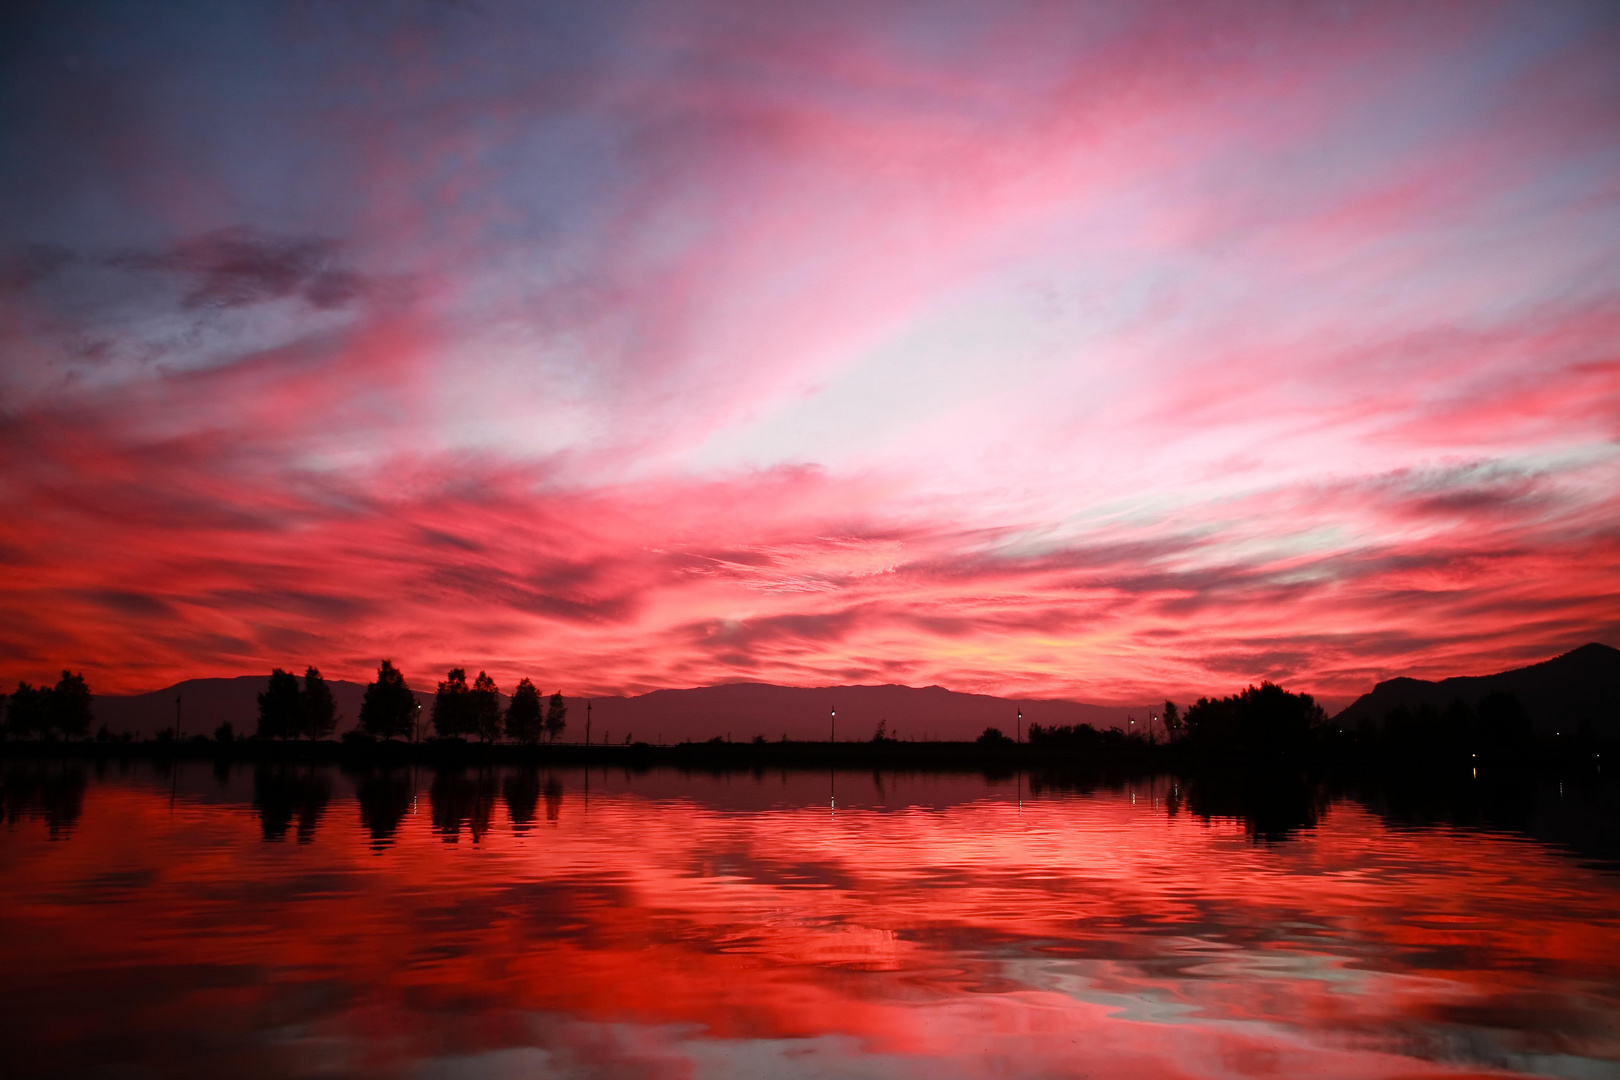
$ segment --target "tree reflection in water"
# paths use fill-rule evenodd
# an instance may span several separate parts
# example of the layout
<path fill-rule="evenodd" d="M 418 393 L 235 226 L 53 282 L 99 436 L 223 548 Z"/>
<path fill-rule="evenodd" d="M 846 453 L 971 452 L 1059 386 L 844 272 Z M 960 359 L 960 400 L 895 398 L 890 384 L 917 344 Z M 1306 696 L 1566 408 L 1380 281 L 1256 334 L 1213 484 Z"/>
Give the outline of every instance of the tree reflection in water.
<path fill-rule="evenodd" d="M 1615 1075 L 1620 1052 L 1620 877 L 1528 836 L 1563 821 L 1613 835 L 1613 800 L 1601 784 L 1402 788 L 1346 794 L 1271 774 L 1135 777 L 838 772 L 838 814 L 827 814 L 828 773 L 593 773 L 588 814 L 580 771 L 460 770 L 262 768 L 221 789 L 205 768 L 148 770 L 136 761 L 89 781 L 73 763 L 7 768 L 0 804 L 0 1019 L 5 1076 L 168 1075 L 850 1075 L 982 1080 L 998 1076 L 1298 1076 Z M 266 847 L 296 827 L 303 844 Z"/>
<path fill-rule="evenodd" d="M 282 841 L 296 818 L 296 838 L 298 843 L 307 844 L 313 840 L 318 824 L 331 796 L 331 780 L 327 770 L 306 763 L 260 765 L 254 771 L 254 804 L 260 816 L 262 834 L 265 841 Z"/>
<path fill-rule="evenodd" d="M 70 834 L 82 811 L 88 779 L 85 767 L 81 763 L 65 761 L 27 761 L 8 764 L 0 776 L 0 822 L 44 821 L 52 838 L 63 838 Z"/>
<path fill-rule="evenodd" d="M 360 813 L 361 823 L 370 836 L 372 851 L 379 852 L 391 844 L 400 825 L 413 806 L 414 798 L 412 775 L 409 770 L 384 768 L 363 771 L 352 777 Z"/>
<path fill-rule="evenodd" d="M 496 799 L 495 771 L 488 769 L 479 769 L 471 772 L 461 769 L 439 769 L 434 772 L 429 791 L 433 827 L 446 843 L 458 843 L 462 828 L 466 827 L 474 843 L 478 843 L 490 827 Z"/>

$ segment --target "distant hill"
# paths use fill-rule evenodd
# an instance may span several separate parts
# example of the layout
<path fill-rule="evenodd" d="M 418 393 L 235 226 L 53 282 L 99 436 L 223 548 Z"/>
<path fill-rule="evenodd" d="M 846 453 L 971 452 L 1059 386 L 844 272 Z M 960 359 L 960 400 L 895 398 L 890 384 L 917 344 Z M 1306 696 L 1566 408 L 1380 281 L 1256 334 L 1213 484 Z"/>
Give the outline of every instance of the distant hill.
<path fill-rule="evenodd" d="M 1403 705 L 1411 709 L 1426 704 L 1442 710 L 1459 698 L 1475 707 L 1488 692 L 1498 689 L 1512 692 L 1526 709 L 1539 735 L 1572 730 L 1584 719 L 1590 723 L 1594 733 L 1607 738 L 1620 738 L 1620 649 L 1593 642 L 1548 661 L 1491 675 L 1455 677 L 1438 681 L 1398 678 L 1378 683 L 1371 692 L 1360 697 L 1334 718 L 1343 727 L 1352 728 L 1365 718 L 1379 725 L 1390 710 Z"/>
<path fill-rule="evenodd" d="M 636 696 L 591 699 L 592 739 L 663 741 L 703 740 L 719 735 L 742 741 L 761 734 L 768 739 L 826 739 L 829 733 L 829 710 L 836 707 L 839 740 L 869 739 L 880 721 L 887 720 L 889 732 L 903 738 L 971 739 L 991 724 L 1012 735 L 1020 707 L 1025 721 L 1049 725 L 1088 723 L 1099 728 L 1126 726 L 1133 715 L 1141 723 L 1157 708 L 1101 706 L 1060 700 L 1014 699 L 950 691 L 937 686 L 918 688 L 896 685 L 800 688 L 758 683 L 737 683 L 698 688 L 662 690 Z M 189 680 L 145 695 L 97 695 L 94 704 L 97 725 L 147 736 L 175 724 L 176 696 L 180 697 L 182 734 L 210 734 L 228 720 L 238 733 L 252 733 L 257 724 L 257 694 L 265 688 L 267 675 Z M 364 685 L 333 679 L 329 684 L 340 715 L 338 734 L 351 729 L 357 721 Z M 568 697 L 567 741 L 582 741 L 586 716 L 586 699 Z M 426 719 L 432 709 L 432 682 L 416 690 Z"/>
<path fill-rule="evenodd" d="M 831 709 L 836 708 L 839 740 L 869 739 L 884 719 L 890 734 L 903 738 L 972 739 L 992 724 L 1012 736 L 1020 708 L 1026 725 L 1032 721 L 1043 725 L 1088 723 L 1097 727 L 1124 726 L 1132 716 L 1145 723 L 1150 708 L 1111 707 L 1060 700 L 1024 700 L 955 692 L 936 686 L 919 688 L 897 685 L 797 688 L 758 683 L 738 683 L 692 689 L 662 690 L 634 697 L 595 699 L 592 704 L 592 736 L 621 741 L 626 735 L 652 742 L 728 735 L 739 742 L 761 734 L 768 739 L 827 739 Z M 583 718 L 583 703 L 570 699 L 569 738 L 575 737 L 574 725 Z"/>

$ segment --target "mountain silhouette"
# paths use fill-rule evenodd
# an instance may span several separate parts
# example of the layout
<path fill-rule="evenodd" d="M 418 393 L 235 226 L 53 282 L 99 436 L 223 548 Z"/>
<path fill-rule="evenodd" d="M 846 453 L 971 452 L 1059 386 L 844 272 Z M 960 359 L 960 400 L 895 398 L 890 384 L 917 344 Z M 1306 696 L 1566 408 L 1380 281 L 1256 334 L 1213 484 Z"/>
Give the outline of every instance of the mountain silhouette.
<path fill-rule="evenodd" d="M 1108 706 L 1047 699 L 1019 699 L 955 692 L 936 686 L 920 688 L 896 685 L 801 688 L 759 683 L 732 683 L 698 688 L 660 690 L 638 696 L 590 698 L 592 740 L 622 742 L 627 735 L 641 742 L 703 740 L 718 736 L 744 741 L 754 737 L 823 740 L 829 736 L 829 710 L 837 708 L 837 734 L 840 741 L 868 740 L 883 720 L 891 737 L 967 741 L 992 724 L 1012 735 L 1021 708 L 1026 728 L 1031 721 L 1045 726 L 1087 723 L 1099 728 L 1124 727 L 1133 716 L 1141 726 L 1155 706 Z M 163 689 L 136 695 L 96 695 L 95 720 L 113 731 L 148 736 L 175 724 L 175 696 L 182 697 L 182 735 L 212 734 L 221 723 L 230 722 L 237 734 L 251 734 L 257 727 L 257 694 L 265 689 L 268 675 L 187 680 Z M 362 683 L 328 679 L 340 718 L 336 735 L 355 727 L 364 690 Z M 584 740 L 586 698 L 569 697 L 565 742 Z M 415 691 L 425 718 L 431 715 L 434 680 L 422 675 Z"/>
<path fill-rule="evenodd" d="M 648 742 L 730 735 L 737 742 L 761 735 L 767 739 L 824 740 L 829 737 L 830 710 L 837 709 L 837 736 L 840 741 L 868 740 L 884 720 L 888 735 L 905 739 L 970 740 L 993 724 L 1012 736 L 1021 708 L 1025 727 L 1032 721 L 1046 726 L 1087 723 L 1099 728 L 1125 726 L 1133 715 L 1141 726 L 1156 708 L 1094 705 L 1063 700 L 1010 698 L 956 692 L 937 686 L 918 688 L 894 684 L 802 688 L 760 683 L 733 683 L 699 688 L 661 690 L 633 697 L 598 698 L 592 701 L 592 737 L 620 741 L 626 733 Z M 568 738 L 576 739 L 584 720 L 584 701 L 569 700 Z"/>
<path fill-rule="evenodd" d="M 1607 738 L 1620 737 L 1620 650 L 1600 643 L 1591 643 L 1547 661 L 1490 675 L 1455 677 L 1434 682 L 1402 677 L 1378 683 L 1370 693 L 1362 695 L 1334 718 L 1339 725 L 1349 730 L 1365 719 L 1379 726 L 1388 712 L 1402 705 L 1412 710 L 1424 704 L 1442 710 L 1459 698 L 1474 708 L 1492 690 L 1504 690 L 1516 696 L 1531 719 L 1537 734 L 1572 733 L 1585 721 L 1593 734 Z"/>

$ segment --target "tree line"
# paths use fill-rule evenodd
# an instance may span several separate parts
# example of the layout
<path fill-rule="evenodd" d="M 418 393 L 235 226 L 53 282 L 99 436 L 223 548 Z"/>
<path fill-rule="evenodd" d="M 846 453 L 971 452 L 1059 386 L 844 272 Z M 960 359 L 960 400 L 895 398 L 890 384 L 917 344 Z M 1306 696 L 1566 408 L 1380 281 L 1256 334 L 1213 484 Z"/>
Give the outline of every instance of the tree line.
<path fill-rule="evenodd" d="M 1072 752 L 1154 743 L 1153 719 L 1166 740 L 1203 756 L 1260 760 L 1346 754 L 1397 761 L 1423 762 L 1449 758 L 1491 763 L 1516 761 L 1533 748 L 1531 719 L 1513 694 L 1494 690 L 1473 707 L 1460 699 L 1443 711 L 1426 706 L 1393 709 L 1379 728 L 1365 722 L 1354 732 L 1339 730 L 1309 694 L 1293 693 L 1267 681 L 1222 698 L 1200 698 L 1183 712 L 1172 700 L 1142 729 L 1101 731 L 1089 725 L 1027 726 L 1030 745 Z M 430 714 L 433 733 L 440 739 L 508 740 L 525 745 L 556 741 L 565 730 L 567 709 L 560 691 L 545 700 L 530 678 L 521 679 L 503 709 L 498 684 L 483 670 L 469 683 L 465 668 L 452 668 L 437 685 Z M 11 695 L 0 694 L 0 739 L 86 738 L 94 719 L 92 694 L 83 674 L 64 670 L 55 686 L 33 686 L 22 680 Z M 258 694 L 258 738 L 319 740 L 331 737 L 340 720 L 332 690 L 313 664 L 301 678 L 279 667 L 272 669 L 265 690 Z M 356 730 L 344 738 L 413 739 L 421 737 L 422 708 L 400 669 L 384 659 L 364 693 Z M 1010 742 L 998 728 L 987 728 L 977 741 L 986 745 Z M 232 724 L 224 723 L 214 733 L 219 742 L 233 740 Z M 881 723 L 873 742 L 893 740 Z"/>
<path fill-rule="evenodd" d="M 92 695 L 82 674 L 63 670 L 56 685 L 35 687 L 24 681 L 19 682 L 15 691 L 9 695 L 0 694 L 0 708 L 3 712 L 0 734 L 15 738 L 81 738 L 88 734 L 93 718 Z"/>
<path fill-rule="evenodd" d="M 266 690 L 258 695 L 258 735 L 262 738 L 297 738 L 322 739 L 331 735 L 336 725 L 337 717 L 335 700 L 319 669 L 312 665 L 307 667 L 302 690 L 295 675 L 278 667 L 272 670 Z M 229 741 L 229 725 L 223 725 L 217 734 L 221 741 Z"/>
<path fill-rule="evenodd" d="M 1206 754 L 1233 755 L 1262 759 L 1294 756 L 1314 749 L 1330 735 L 1327 713 L 1308 693 L 1291 693 L 1268 681 L 1258 687 L 1250 686 L 1236 694 L 1220 698 L 1200 698 L 1183 712 L 1174 701 L 1165 701 L 1161 715 L 1151 718 L 1144 731 L 1098 730 L 1087 724 L 1042 727 L 1036 723 L 1029 724 L 1028 737 L 1031 745 L 1078 750 L 1111 745 L 1150 744 L 1158 738 L 1151 721 L 1157 719 L 1167 742 L 1184 744 Z M 993 729 L 979 739 L 985 742 Z"/>
<path fill-rule="evenodd" d="M 529 678 L 522 678 L 502 710 L 499 687 L 491 676 L 481 671 L 469 686 L 465 668 L 452 668 L 437 686 L 431 713 L 434 732 L 441 739 L 476 737 L 485 743 L 505 738 L 525 745 L 557 740 L 565 729 L 567 709 L 560 691 L 543 704 L 540 692 Z M 301 690 L 296 676 L 279 668 L 273 669 L 266 690 L 259 695 L 258 735 L 262 738 L 325 738 L 335 729 L 337 718 L 332 694 L 316 667 L 308 667 Z M 419 736 L 420 704 L 402 672 L 388 660 L 381 661 L 376 679 L 366 686 L 358 720 L 360 736 L 378 739 L 413 739 Z"/>

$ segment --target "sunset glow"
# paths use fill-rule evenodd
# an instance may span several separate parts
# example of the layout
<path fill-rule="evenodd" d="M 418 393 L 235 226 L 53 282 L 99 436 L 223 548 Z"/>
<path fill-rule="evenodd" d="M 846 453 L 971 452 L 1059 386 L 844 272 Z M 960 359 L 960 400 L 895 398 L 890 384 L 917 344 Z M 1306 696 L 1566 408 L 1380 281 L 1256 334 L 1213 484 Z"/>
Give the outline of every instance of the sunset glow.
<path fill-rule="evenodd" d="M 939 684 L 958 690 L 1119 703 L 1214 693 L 1266 678 L 1343 703 L 1393 674 L 1439 677 L 1498 670 L 1620 636 L 1620 27 L 1613 6 L 1569 4 L 1185 5 L 510 5 L 198 5 L 17 15 L 0 47 L 0 680 L 48 679 L 70 665 L 104 693 L 315 663 L 330 677 L 367 681 L 386 655 L 423 686 L 452 664 L 587 695 L 726 682 Z"/>

